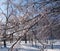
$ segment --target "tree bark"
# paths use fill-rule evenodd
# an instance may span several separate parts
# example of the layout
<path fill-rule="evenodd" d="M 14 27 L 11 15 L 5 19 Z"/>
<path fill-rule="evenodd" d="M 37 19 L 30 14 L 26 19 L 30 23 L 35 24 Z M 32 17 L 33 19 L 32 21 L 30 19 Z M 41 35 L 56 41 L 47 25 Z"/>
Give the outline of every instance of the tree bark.
<path fill-rule="evenodd" d="M 27 35 L 25 33 L 25 43 L 27 43 Z"/>
<path fill-rule="evenodd" d="M 6 47 L 6 40 L 4 40 L 4 47 Z"/>

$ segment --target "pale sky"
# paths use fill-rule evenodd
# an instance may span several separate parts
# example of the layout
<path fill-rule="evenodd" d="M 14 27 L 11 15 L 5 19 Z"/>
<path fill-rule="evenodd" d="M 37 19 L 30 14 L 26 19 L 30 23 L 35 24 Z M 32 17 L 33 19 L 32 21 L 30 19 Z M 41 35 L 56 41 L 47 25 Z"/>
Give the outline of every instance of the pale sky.
<path fill-rule="evenodd" d="M 8 0 L 0 0 L 0 7 L 5 14 L 7 13 L 6 9 L 7 5 L 4 4 L 2 4 Z M 26 4 L 27 4 L 28 0 L 13 0 L 13 1 L 15 4 L 19 4 L 23 6 Z M 4 23 L 5 21 L 6 20 L 4 16 L 0 15 L 0 22 L 2 19 Z M 32 0 L 32 2 L 36 2 L 41 0 Z M 1 11 L 0 9 L 0 13 L 1 15 Z M 23 13 L 20 14 L 23 15 Z M 28 1 L 30 2 L 31 0 Z"/>

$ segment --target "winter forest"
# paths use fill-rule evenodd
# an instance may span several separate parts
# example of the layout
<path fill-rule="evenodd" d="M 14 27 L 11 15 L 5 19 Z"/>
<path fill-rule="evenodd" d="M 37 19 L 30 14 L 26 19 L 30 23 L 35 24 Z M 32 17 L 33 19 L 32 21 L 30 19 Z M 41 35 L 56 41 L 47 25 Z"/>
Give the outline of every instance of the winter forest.
<path fill-rule="evenodd" d="M 60 51 L 60 0 L 0 0 L 0 51 Z"/>

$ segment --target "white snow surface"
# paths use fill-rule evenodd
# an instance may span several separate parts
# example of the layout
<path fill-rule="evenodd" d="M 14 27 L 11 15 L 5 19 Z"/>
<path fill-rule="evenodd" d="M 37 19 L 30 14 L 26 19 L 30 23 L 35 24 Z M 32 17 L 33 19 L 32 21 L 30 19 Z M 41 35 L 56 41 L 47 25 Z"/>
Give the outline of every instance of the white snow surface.
<path fill-rule="evenodd" d="M 32 46 L 32 44 L 28 42 L 26 45 L 24 41 L 20 41 L 22 42 L 18 41 L 18 43 L 14 46 L 14 50 L 12 51 L 18 51 L 16 50 L 21 51 L 40 51 L 40 47 L 38 47 Z M 60 51 L 60 49 L 44 49 L 44 51 Z M 0 51 L 8 51 L 8 48 L 0 47 Z M 11 43 L 7 42 L 7 47 L 9 47 L 10 48 L 13 43 Z M 60 43 L 60 42 L 56 42 L 56 43 L 53 44 L 55 45 L 59 45 Z M 38 42 L 37 45 L 40 45 Z M 34 44 L 34 43 L 33 42 L 33 44 Z"/>

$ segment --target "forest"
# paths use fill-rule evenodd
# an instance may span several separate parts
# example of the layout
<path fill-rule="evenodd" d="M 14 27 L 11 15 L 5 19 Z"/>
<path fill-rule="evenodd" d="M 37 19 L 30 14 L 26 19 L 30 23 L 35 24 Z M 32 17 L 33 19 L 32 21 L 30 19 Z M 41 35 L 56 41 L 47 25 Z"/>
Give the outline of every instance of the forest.
<path fill-rule="evenodd" d="M 30 46 L 34 46 L 37 47 L 39 45 L 38 49 L 40 49 L 35 51 L 45 51 L 44 49 L 49 49 L 47 48 L 54 49 L 54 46 L 56 46 L 52 43 L 58 42 L 56 41 L 60 42 L 60 0 L 0 0 L 0 49 L 4 48 L 8 48 L 9 49 L 5 51 L 22 51 L 20 50 L 17 49 L 23 46 L 21 46 L 21 41 L 23 43 L 24 41 L 24 45 L 29 44 Z M 5 50 L 0 50 L 0 51 L 4 51 Z M 29 50 L 24 50 L 27 51 L 29 51 Z M 31 51 L 32 51 L 34 50 L 30 50 Z M 18 46 L 19 44 L 20 46 Z M 25 51 L 23 50 L 21 50 L 23 51 Z M 48 51 L 50 50 L 46 50 Z M 10 45 L 7 45 L 8 44 Z M 8 47 L 9 46 L 11 47 Z M 47 47 L 48 46 L 50 47 Z M 56 47 L 57 49 L 57 46 Z M 60 46 L 59 47 L 60 49 Z"/>

